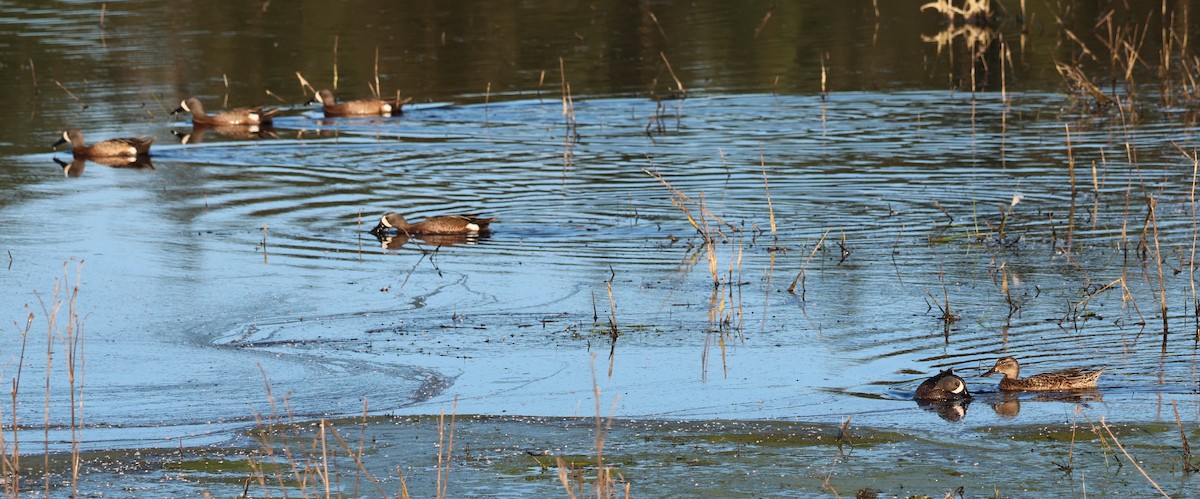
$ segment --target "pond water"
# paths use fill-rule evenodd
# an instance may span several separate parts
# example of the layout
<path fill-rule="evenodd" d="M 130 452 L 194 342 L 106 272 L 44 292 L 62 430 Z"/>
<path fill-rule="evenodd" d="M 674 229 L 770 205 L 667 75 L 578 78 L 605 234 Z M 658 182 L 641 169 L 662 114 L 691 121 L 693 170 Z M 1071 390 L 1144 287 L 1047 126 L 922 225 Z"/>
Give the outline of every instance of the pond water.
<path fill-rule="evenodd" d="M 1032 13 L 1012 75 L 980 74 L 976 93 L 960 87 L 973 65 L 921 39 L 946 27 L 919 6 L 823 5 L 623 3 L 442 6 L 359 1 L 338 7 L 146 2 L 78 3 L 51 10 L 33 2 L 5 2 L 0 36 L 10 119 L 2 122 L 0 305 L 15 325 L 0 341 L 5 378 L 18 382 L 17 402 L 1 404 L 10 454 L 17 419 L 21 454 L 63 456 L 76 441 L 87 454 L 82 489 L 116 495 L 157 492 L 239 494 L 249 470 L 196 462 L 240 462 L 259 445 L 246 435 L 262 417 L 286 412 L 296 422 L 374 414 L 369 466 L 378 477 L 402 467 L 414 492 L 432 496 L 437 414 L 464 414 L 450 494 L 557 495 L 554 456 L 595 456 L 594 415 L 612 419 L 607 448 L 637 495 L 819 495 L 865 489 L 938 495 L 965 485 L 967 494 L 1154 493 L 1148 482 L 1090 432 L 1104 419 L 1174 495 L 1197 486 L 1179 456 L 1200 419 L 1196 302 L 1192 272 L 1197 236 L 1193 151 L 1199 137 L 1185 104 L 1095 111 L 1086 100 L 1064 94 L 1051 62 L 1065 56 L 1051 11 Z M 1001 356 L 1014 355 L 1030 373 L 1074 367 L 1107 367 L 1097 390 L 1065 395 L 1003 394 L 983 373 Z M 369 95 L 368 83 L 415 97 L 401 117 L 327 119 L 306 100 L 295 73 L 350 98 Z M 366 233 L 387 210 L 415 220 L 438 214 L 475 213 L 497 218 L 491 234 L 472 239 L 376 238 Z M 196 129 L 167 113 L 192 94 L 213 108 L 264 103 L 284 108 L 271 129 L 254 134 Z M 47 149 L 66 127 L 82 128 L 90 141 L 141 134 L 157 137 L 148 164 L 120 169 Z M 965 377 L 976 399 L 967 406 L 923 407 L 910 400 L 918 382 L 946 367 Z M 66 338 L 69 309 L 52 314 L 56 284 L 77 287 L 75 341 Z M 847 417 L 862 447 L 843 456 L 838 436 Z M 1105 14 L 1081 6 L 1069 18 L 1077 30 Z M 1077 474 L 1055 467 L 1078 444 Z M 1091 435 L 1085 444 L 1062 438 L 1076 424 Z M 1035 456 L 1018 467 L 995 456 Z M 84 428 L 71 432 L 72 399 Z M 342 431 L 358 434 L 354 420 L 340 420 Z"/>

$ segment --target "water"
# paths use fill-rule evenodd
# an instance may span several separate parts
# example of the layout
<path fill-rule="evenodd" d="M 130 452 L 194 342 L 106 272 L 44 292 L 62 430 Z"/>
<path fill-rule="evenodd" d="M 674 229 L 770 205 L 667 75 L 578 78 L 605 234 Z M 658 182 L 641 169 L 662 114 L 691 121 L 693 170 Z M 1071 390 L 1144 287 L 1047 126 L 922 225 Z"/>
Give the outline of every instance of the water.
<path fill-rule="evenodd" d="M 557 491 L 557 476 L 527 462 L 523 441 L 557 455 L 594 453 L 586 419 L 598 413 L 616 418 L 610 442 L 643 494 L 695 494 L 677 480 L 728 473 L 714 464 L 669 471 L 652 465 L 670 448 L 636 444 L 640 434 L 666 440 L 680 428 L 713 427 L 680 440 L 706 452 L 725 453 L 726 433 L 836 435 L 848 415 L 857 431 L 887 436 L 842 467 L 818 467 L 809 478 L 835 473 L 854 489 L 877 485 L 905 455 L 942 455 L 978 468 L 956 484 L 991 484 L 1009 471 L 989 460 L 993 453 L 1042 456 L 1016 473 L 1023 491 L 1078 489 L 1075 479 L 1044 484 L 1064 441 L 1041 447 L 1035 435 L 1087 418 L 1129 427 L 1142 455 L 1178 452 L 1173 404 L 1187 428 L 1200 419 L 1190 268 L 1195 235 L 1192 163 L 1177 149 L 1190 150 L 1198 132 L 1185 115 L 1169 107 L 1145 109 L 1132 125 L 1116 113 L 1094 113 L 1060 92 L 1057 77 L 1025 72 L 1004 93 L 946 90 L 945 75 L 963 73 L 918 36 L 941 29 L 934 16 L 899 7 L 876 24 L 871 9 L 780 5 L 753 38 L 770 4 L 725 7 L 649 4 L 663 31 L 641 10 L 623 6 L 491 5 L 461 11 L 383 4 L 337 9 L 129 2 L 91 5 L 53 12 L 21 3 L 5 3 L 6 92 L 16 96 L 3 130 L 4 197 L 0 201 L 4 298 L 0 303 L 21 330 L 28 310 L 36 317 L 22 358 L 17 333 L 0 339 L 10 380 L 20 368 L 21 450 L 69 451 L 69 387 L 61 334 L 47 371 L 47 321 L 55 279 L 78 283 L 83 335 L 83 449 L 100 457 L 83 482 L 100 491 L 143 450 L 187 448 L 117 482 L 155 490 L 198 455 L 240 461 L 257 417 L 287 411 L 300 421 L 369 413 L 401 416 L 429 441 L 430 415 L 448 412 L 482 416 L 455 446 L 505 448 L 482 462 L 464 454 L 458 492 L 489 487 L 504 460 L 518 461 L 516 494 Z M 295 71 L 319 86 L 331 85 L 335 35 L 342 96 L 365 96 L 380 47 L 380 84 L 417 100 L 401 118 L 329 119 L 304 106 Z M 1028 373 L 1080 366 L 1108 366 L 1099 390 L 1071 398 L 999 394 L 993 378 L 977 378 L 1002 354 L 1018 357 Z M 67 175 L 46 148 L 66 125 L 84 129 L 90 140 L 153 133 L 152 168 L 116 168 L 91 162 Z M 193 130 L 166 115 L 187 95 L 199 95 L 210 108 L 266 102 L 286 107 L 268 133 L 179 137 Z M 387 248 L 366 232 L 386 210 L 415 220 L 447 212 L 498 217 L 493 234 L 473 240 L 397 239 Z M 732 471 L 792 463 L 834 462 L 829 440 L 782 447 L 740 443 Z M 919 381 L 950 366 L 967 379 L 977 399 L 967 407 L 929 411 L 909 400 Z M 425 478 L 433 445 L 383 452 L 369 465 L 381 476 L 398 465 Z M 186 494 L 246 475 L 218 466 L 171 486 Z M 1031 35 L 1021 61 L 1042 68 L 1054 37 Z M 1143 479 L 1126 468 L 1093 486 L 1142 492 Z M 673 84 L 660 50 L 690 91 L 688 99 L 657 101 Z M 697 223 L 714 234 L 715 288 L 707 250 L 672 191 Z M 372 431 L 385 448 L 408 437 L 384 418 Z M 773 485 L 785 493 L 822 494 L 822 479 Z M 1084 471 L 1104 474 L 1107 455 L 1092 442 Z M 829 52 L 831 94 L 820 96 L 819 53 Z M 558 57 L 571 87 L 573 120 L 564 117 Z M 53 425 L 48 440 L 40 433 L 47 376 Z M 937 477 L 901 483 L 927 493 L 945 492 Z M 727 489 L 772 495 L 767 482 L 738 482 Z M 1169 458 L 1154 470 L 1193 486 Z M 1157 261 L 1162 261 L 1168 329 L 1164 335 Z"/>

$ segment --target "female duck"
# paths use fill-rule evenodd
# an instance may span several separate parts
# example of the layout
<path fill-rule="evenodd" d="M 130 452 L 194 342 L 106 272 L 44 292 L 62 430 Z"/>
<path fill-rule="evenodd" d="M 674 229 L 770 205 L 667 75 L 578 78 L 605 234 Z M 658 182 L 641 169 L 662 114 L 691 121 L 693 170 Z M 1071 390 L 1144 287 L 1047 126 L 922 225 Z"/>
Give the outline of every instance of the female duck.
<path fill-rule="evenodd" d="M 988 376 L 998 373 L 1003 374 L 999 384 L 999 389 L 1007 391 L 1059 391 L 1095 388 L 1097 380 L 1105 369 L 1094 370 L 1072 369 L 1034 375 L 1024 378 L 1019 378 L 1019 365 L 1016 359 L 1010 356 L 999 358 L 993 367 L 982 376 Z"/>

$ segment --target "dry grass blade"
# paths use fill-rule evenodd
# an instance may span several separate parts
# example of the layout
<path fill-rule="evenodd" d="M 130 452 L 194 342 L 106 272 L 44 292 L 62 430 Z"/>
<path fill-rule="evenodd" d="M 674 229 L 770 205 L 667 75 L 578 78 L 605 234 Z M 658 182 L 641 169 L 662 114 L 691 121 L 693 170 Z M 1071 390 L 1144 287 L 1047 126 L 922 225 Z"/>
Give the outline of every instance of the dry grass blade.
<path fill-rule="evenodd" d="M 328 420 L 322 419 L 321 424 L 323 428 L 328 430 L 329 432 L 348 455 L 352 458 L 358 469 L 375 487 L 381 497 L 387 497 L 387 493 L 382 488 L 378 481 L 365 467 L 362 461 L 362 451 L 354 452 L 340 435 L 334 426 Z"/>
<path fill-rule="evenodd" d="M 302 90 L 305 94 L 316 94 L 316 89 L 303 77 L 299 71 L 295 72 L 295 73 L 300 83 Z"/>
<path fill-rule="evenodd" d="M 667 69 L 675 83 L 678 90 L 681 96 L 686 96 L 686 91 L 683 86 L 681 82 L 674 72 L 664 52 L 660 52 L 660 56 L 665 64 Z"/>
<path fill-rule="evenodd" d="M 1056 62 L 1056 68 L 1063 78 L 1065 83 L 1070 91 L 1076 93 L 1087 93 L 1093 98 L 1098 106 L 1106 106 L 1111 104 L 1115 101 L 1106 94 L 1087 77 L 1079 67 L 1060 62 Z"/>
<path fill-rule="evenodd" d="M 667 39 L 665 32 L 659 22 L 656 15 L 651 11 L 647 10 L 648 17 L 649 17 L 655 26 L 662 37 L 665 42 Z"/>
<path fill-rule="evenodd" d="M 801 269 L 791 284 L 787 289 L 788 293 L 794 294 L 797 285 L 806 274 L 806 270 L 809 263 L 821 247 L 828 234 L 833 229 L 827 229 L 823 234 L 804 263 Z"/>
<path fill-rule="evenodd" d="M 1120 442 L 1102 417 L 1100 421 L 1101 426 L 1112 440 L 1112 441 L 1128 460 L 1163 497 L 1171 498 L 1145 471 L 1129 453 Z"/>
<path fill-rule="evenodd" d="M 777 236 L 777 230 L 771 197 L 770 198 L 769 186 L 766 169 L 765 168 L 765 159 L 763 155 L 763 150 L 761 142 L 760 145 L 760 164 L 762 171 L 764 183 L 764 188 L 769 210 L 770 229 L 772 234 Z"/>
<path fill-rule="evenodd" d="M 719 224 L 726 227 L 735 233 L 741 230 L 722 219 L 704 208 L 702 204 L 697 202 L 671 185 L 665 178 L 658 174 L 647 169 L 643 168 L 643 172 L 661 182 L 672 194 L 672 200 L 674 205 L 680 208 L 684 212 L 692 226 L 703 235 L 705 232 L 695 220 L 687 207 L 688 203 L 697 205 L 704 214 L 704 215 L 713 219 Z M 718 231 L 718 234 L 724 238 L 728 237 Z"/>

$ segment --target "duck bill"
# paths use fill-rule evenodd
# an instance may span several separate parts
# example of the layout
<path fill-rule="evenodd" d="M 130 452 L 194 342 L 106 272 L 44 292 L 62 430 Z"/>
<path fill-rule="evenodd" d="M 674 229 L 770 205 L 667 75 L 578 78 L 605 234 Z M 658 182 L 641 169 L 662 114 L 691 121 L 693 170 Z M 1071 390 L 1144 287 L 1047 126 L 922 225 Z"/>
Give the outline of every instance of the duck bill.
<path fill-rule="evenodd" d="M 996 368 L 993 368 L 981 375 L 981 377 L 986 377 L 999 373 L 994 369 Z"/>
<path fill-rule="evenodd" d="M 171 115 L 175 115 L 183 113 L 188 112 L 184 107 L 179 107 L 170 113 Z"/>
<path fill-rule="evenodd" d="M 378 223 L 375 227 L 370 230 L 369 233 L 378 237 L 387 232 L 387 227 L 382 224 L 383 223 Z"/>
<path fill-rule="evenodd" d="M 59 146 L 68 142 L 66 138 L 61 138 L 51 146 L 53 150 L 53 148 L 57 148 Z"/>

